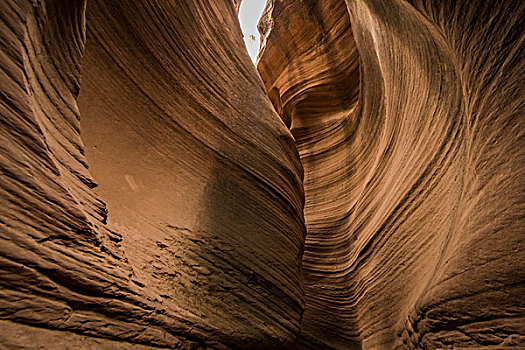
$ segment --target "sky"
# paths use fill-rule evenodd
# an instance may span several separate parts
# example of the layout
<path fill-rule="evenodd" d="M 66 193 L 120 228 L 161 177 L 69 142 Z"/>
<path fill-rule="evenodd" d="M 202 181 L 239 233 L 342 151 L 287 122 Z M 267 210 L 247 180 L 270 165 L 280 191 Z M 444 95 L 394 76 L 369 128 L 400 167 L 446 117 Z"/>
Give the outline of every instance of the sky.
<path fill-rule="evenodd" d="M 263 12 L 266 0 L 243 0 L 240 7 L 239 18 L 244 37 L 244 41 L 248 50 L 250 56 L 253 62 L 255 63 L 259 48 L 260 38 L 257 28 L 257 24 Z M 250 39 L 252 34 L 255 38 L 255 40 Z"/>

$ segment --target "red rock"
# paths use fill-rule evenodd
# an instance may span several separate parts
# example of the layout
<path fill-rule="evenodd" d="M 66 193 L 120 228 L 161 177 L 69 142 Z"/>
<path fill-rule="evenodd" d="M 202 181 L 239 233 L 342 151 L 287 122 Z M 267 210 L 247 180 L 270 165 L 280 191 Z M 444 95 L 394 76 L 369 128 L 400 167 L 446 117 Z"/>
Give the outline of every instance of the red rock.
<path fill-rule="evenodd" d="M 524 296 L 523 174 L 524 157 L 523 120 L 524 84 L 520 83 L 523 69 L 523 5 L 512 1 L 503 3 L 492 1 L 459 2 L 378 0 L 356 1 L 346 0 L 274 1 L 266 7 L 274 22 L 261 21 L 264 45 L 258 68 L 276 109 L 294 134 L 304 168 L 306 239 L 304 259 L 306 301 L 300 337 L 301 348 L 337 349 L 446 348 L 525 346 Z"/>
<path fill-rule="evenodd" d="M 524 146 L 523 22 L 525 6 L 517 1 L 444 2 L 429 0 L 270 0 L 259 26 L 263 40 L 257 72 L 246 52 L 237 18 L 240 1 L 5 0 L 0 5 L 1 40 L 0 121 L 0 282 L 1 348 L 145 349 L 156 348 L 204 349 L 265 349 L 516 348 L 525 346 L 524 263 Z"/>
<path fill-rule="evenodd" d="M 300 269 L 304 235 L 301 167 L 291 134 L 276 115 L 244 47 L 235 9 L 231 1 L 188 1 L 180 4 L 89 0 L 84 22 L 84 1 L 47 1 L 35 4 L 10 1 L 2 5 L 5 80 L 1 83 L 4 96 L 2 166 L 4 170 L 2 217 L 2 318 L 17 323 L 152 346 L 192 348 L 193 344 L 216 348 L 270 348 L 293 342 L 298 332 L 304 302 Z M 4 345 L 12 344 L 15 331 L 30 337 L 33 328 L 10 326 Z M 45 346 L 40 335 L 36 343 L 21 346 Z M 76 101 L 81 80 L 82 84 L 78 109 Z M 88 30 L 84 49 L 84 24 Z"/>

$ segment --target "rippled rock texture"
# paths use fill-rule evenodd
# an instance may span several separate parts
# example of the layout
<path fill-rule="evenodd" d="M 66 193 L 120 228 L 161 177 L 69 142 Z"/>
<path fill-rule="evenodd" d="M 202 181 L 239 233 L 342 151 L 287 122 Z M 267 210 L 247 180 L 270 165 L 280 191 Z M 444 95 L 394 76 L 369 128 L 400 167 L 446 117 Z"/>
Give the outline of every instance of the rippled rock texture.
<path fill-rule="evenodd" d="M 44 328 L 79 334 L 168 348 L 205 346 L 215 348 L 275 348 L 291 343 L 298 333 L 303 306 L 303 290 L 300 270 L 304 236 L 301 167 L 292 136 L 274 112 L 263 85 L 245 51 L 233 1 L 88 1 L 45 0 L 36 2 L 2 1 L 2 176 L 1 315 L 12 331 L 2 336 L 2 343 L 9 347 L 34 330 L 20 324 Z M 54 346 L 52 333 L 21 346 Z M 102 342 L 109 349 L 116 345 Z"/>
<path fill-rule="evenodd" d="M 300 338 L 303 348 L 365 349 L 475 347 L 525 346 L 524 283 L 524 130 L 524 2 L 474 1 L 466 2 L 382 0 L 359 0 L 277 1 L 270 2 L 260 26 L 265 42 L 258 68 L 272 100 L 284 122 L 291 126 L 304 168 L 306 245 L 303 261 L 306 302 Z"/>
<path fill-rule="evenodd" d="M 239 0 L 68 0 L 1 0 L 0 5 L 1 66 L 0 95 L 0 274 L 1 348 L 192 349 L 345 349 L 525 347 L 524 160 L 524 4 L 518 1 L 270 0 L 260 23 L 263 41 L 257 72 L 247 56 L 237 18 Z"/>

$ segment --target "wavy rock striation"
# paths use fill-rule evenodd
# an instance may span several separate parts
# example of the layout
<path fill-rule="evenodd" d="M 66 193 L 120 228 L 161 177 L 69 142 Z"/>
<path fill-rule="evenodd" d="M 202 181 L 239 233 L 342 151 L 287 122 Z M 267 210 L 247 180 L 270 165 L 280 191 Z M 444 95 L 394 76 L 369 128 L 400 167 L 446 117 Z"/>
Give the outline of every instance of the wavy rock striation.
<path fill-rule="evenodd" d="M 300 348 L 367 349 L 407 348 L 488 347 L 525 346 L 524 261 L 523 208 L 524 127 L 523 123 L 524 7 L 520 2 L 477 1 L 467 2 L 357 0 L 275 1 L 268 3 L 266 15 L 258 25 L 264 36 L 258 68 L 275 107 L 295 137 L 304 168 L 306 242 L 304 258 L 306 305 L 300 337 Z"/>
<path fill-rule="evenodd" d="M 299 329 L 303 298 L 300 266 L 304 236 L 301 168 L 293 139 L 272 108 L 260 80 L 244 48 L 232 0 L 169 2 L 88 1 L 87 10 L 84 1 L 45 0 L 36 2 L 4 1 L 1 6 L 2 40 L 2 177 L 1 314 L 10 335 L 1 338 L 2 345 L 28 347 L 50 346 L 45 339 L 56 339 L 56 330 L 72 332 L 64 337 L 87 347 L 94 342 L 84 335 L 109 339 L 95 342 L 96 346 L 111 348 L 122 341 L 159 347 L 270 348 L 293 342 Z M 81 119 L 77 102 L 80 84 L 82 70 Z"/>
<path fill-rule="evenodd" d="M 270 0 L 259 26 L 263 39 L 257 74 L 245 50 L 237 17 L 240 0 L 125 1 L 121 0 L 5 0 L 0 3 L 0 170 L 0 348 L 194 349 L 276 349 L 505 348 L 525 346 L 524 197 L 524 31 L 525 5 L 518 1 L 352 0 Z"/>

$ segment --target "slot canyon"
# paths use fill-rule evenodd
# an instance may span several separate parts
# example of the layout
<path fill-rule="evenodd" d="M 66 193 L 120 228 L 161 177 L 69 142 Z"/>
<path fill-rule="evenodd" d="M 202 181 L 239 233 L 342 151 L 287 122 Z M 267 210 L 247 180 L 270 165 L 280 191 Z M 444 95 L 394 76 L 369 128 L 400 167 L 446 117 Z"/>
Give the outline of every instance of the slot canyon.
<path fill-rule="evenodd" d="M 0 349 L 9 349 L 457 349 L 524 349 L 525 339 L 525 2 L 518 0 L 268 0 L 259 21 L 260 48 L 256 66 L 247 54 L 238 17 L 241 0 L 1 0 L 0 161 Z"/>

